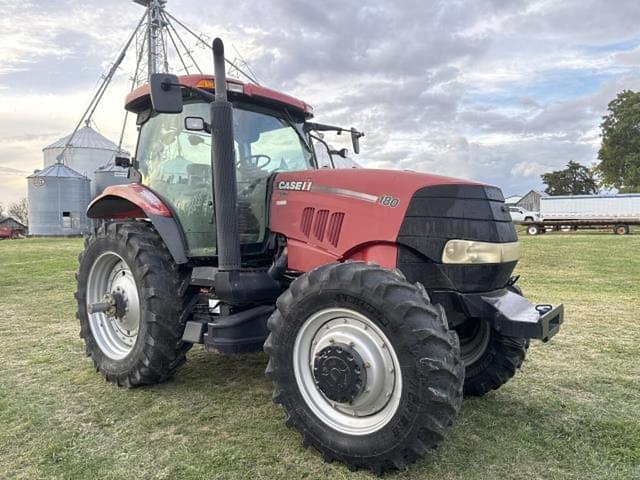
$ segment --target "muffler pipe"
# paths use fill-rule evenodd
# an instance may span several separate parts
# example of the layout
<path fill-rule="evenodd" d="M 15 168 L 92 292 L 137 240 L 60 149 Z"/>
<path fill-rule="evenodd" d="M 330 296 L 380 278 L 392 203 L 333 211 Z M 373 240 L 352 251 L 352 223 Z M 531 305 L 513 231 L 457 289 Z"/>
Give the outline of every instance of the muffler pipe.
<path fill-rule="evenodd" d="M 238 221 L 238 205 L 233 124 L 233 104 L 227 100 L 224 46 L 221 38 L 216 38 L 213 42 L 213 49 L 215 84 L 215 101 L 210 104 L 210 108 L 212 131 L 212 156 L 211 160 L 214 191 L 217 238 L 218 265 L 219 271 L 228 271 L 239 270 L 241 266 L 240 239 Z"/>

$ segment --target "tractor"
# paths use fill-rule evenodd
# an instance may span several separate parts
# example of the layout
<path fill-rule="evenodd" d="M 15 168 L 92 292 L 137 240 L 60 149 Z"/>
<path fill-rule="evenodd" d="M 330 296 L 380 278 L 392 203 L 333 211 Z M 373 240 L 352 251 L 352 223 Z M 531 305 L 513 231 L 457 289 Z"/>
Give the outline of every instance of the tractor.
<path fill-rule="evenodd" d="M 287 425 L 301 433 L 303 447 L 314 446 L 326 461 L 339 460 L 352 469 L 368 469 L 378 473 L 404 467 L 437 448 L 451 430 L 465 395 L 483 395 L 505 384 L 523 363 L 530 339 L 548 340 L 558 332 L 563 319 L 563 306 L 535 305 L 524 298 L 513 273 L 521 252 L 518 238 L 499 188 L 459 179 L 407 171 L 317 168 L 313 141 L 331 132 L 350 135 L 356 154 L 363 134 L 355 129 L 315 123 L 311 105 L 285 94 L 226 77 L 223 42 L 213 41 L 214 75 L 153 74 L 149 82 L 128 95 L 125 109 L 137 115 L 139 134 L 135 159 L 116 158 L 116 164 L 129 168 L 131 183 L 109 187 L 88 206 L 87 215 L 99 224 L 86 239 L 77 274 L 77 314 L 87 353 L 106 380 L 124 388 L 161 383 L 173 375 L 194 343 L 224 354 L 263 351 L 269 356 L 265 374 L 274 384 L 273 401 L 283 407 Z"/>

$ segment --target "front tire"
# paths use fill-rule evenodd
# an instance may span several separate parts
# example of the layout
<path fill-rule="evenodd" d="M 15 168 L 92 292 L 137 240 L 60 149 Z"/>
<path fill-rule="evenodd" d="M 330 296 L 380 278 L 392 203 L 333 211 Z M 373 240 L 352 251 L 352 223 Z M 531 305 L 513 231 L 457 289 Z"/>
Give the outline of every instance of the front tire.
<path fill-rule="evenodd" d="M 133 222 L 103 223 L 86 238 L 84 250 L 79 257 L 79 269 L 77 275 L 77 317 L 80 323 L 80 336 L 84 339 L 87 355 L 91 357 L 95 367 L 107 381 L 127 388 L 143 385 L 159 383 L 168 379 L 185 360 L 185 356 L 191 345 L 181 341 L 184 328 L 182 316 L 187 301 L 188 272 L 174 263 L 161 238 L 149 223 Z M 97 308 L 108 296 L 114 304 L 108 311 L 90 313 L 91 309 Z"/>
<path fill-rule="evenodd" d="M 464 368 L 460 358 L 457 336 L 447 327 L 443 309 L 430 305 L 424 289 L 408 283 L 400 273 L 360 262 L 325 265 L 299 277 L 277 301 L 277 309 L 269 320 L 270 335 L 264 348 L 270 358 L 266 374 L 275 384 L 274 401 L 284 407 L 287 425 L 295 428 L 301 433 L 303 446 L 314 446 L 327 461 L 340 460 L 352 469 L 367 468 L 377 473 L 394 468 L 400 468 L 433 450 L 445 437 L 451 428 L 461 405 Z"/>
<path fill-rule="evenodd" d="M 461 355 L 465 368 L 464 394 L 471 396 L 482 396 L 491 391 L 499 388 L 512 378 L 523 363 L 530 343 L 528 339 L 504 336 L 494 329 L 486 320 L 470 318 L 455 328 L 460 340 Z M 516 285 L 511 285 L 506 288 L 519 296 L 523 296 L 522 290 Z"/>
<path fill-rule="evenodd" d="M 460 337 L 462 356 L 465 366 L 464 394 L 471 396 L 482 396 L 493 390 L 498 389 L 512 378 L 525 360 L 528 343 L 526 339 L 522 338 L 504 336 L 491 327 L 484 319 L 467 319 L 462 326 L 455 329 L 460 332 Z M 473 328 L 475 335 L 467 337 L 459 330 L 461 327 L 466 329 Z"/>

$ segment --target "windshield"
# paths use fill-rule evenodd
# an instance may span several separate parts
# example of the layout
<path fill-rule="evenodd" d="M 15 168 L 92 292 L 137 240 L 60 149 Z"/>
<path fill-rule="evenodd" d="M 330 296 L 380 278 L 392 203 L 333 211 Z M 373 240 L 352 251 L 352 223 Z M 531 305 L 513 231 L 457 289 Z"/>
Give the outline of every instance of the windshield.
<path fill-rule="evenodd" d="M 215 255 L 216 251 L 211 162 L 211 136 L 203 132 L 192 132 L 184 129 L 184 117 L 201 117 L 209 122 L 209 105 L 202 102 L 185 104 L 182 114 L 154 114 L 142 127 L 138 143 L 137 156 L 143 184 L 147 185 L 169 202 L 179 220 L 186 235 L 191 256 L 204 256 Z M 302 124 L 277 116 L 275 112 L 250 105 L 234 104 L 234 131 L 241 238 L 243 244 L 260 243 L 264 239 L 266 216 L 267 180 L 272 173 L 282 171 L 299 171 L 315 168 L 313 155 L 305 141 L 306 135 L 302 130 Z"/>

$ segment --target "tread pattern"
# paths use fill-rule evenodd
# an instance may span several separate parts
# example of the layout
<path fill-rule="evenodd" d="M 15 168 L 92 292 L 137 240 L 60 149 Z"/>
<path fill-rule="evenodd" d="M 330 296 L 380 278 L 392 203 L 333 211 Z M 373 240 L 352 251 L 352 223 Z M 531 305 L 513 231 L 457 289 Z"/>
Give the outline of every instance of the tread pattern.
<path fill-rule="evenodd" d="M 465 376 L 464 394 L 471 396 L 482 396 L 493 390 L 497 390 L 511 379 L 521 367 L 525 359 L 529 344 L 529 339 L 505 336 L 492 329 L 491 336 L 487 349 L 481 358 L 467 369 Z M 519 295 L 523 295 L 522 290 L 516 285 L 512 285 L 506 288 Z"/>
<path fill-rule="evenodd" d="M 87 356 L 92 358 L 96 371 L 100 372 L 107 381 L 126 388 L 159 383 L 167 380 L 186 359 L 186 353 L 192 345 L 181 340 L 186 320 L 184 313 L 188 300 L 189 277 L 187 269 L 176 265 L 160 237 L 151 224 L 141 221 L 101 223 L 85 240 L 84 250 L 79 257 L 79 269 L 76 275 L 77 285 L 76 299 L 78 306 L 76 316 L 80 323 L 80 337 L 84 339 Z M 141 322 L 138 340 L 130 354 L 120 361 L 114 361 L 103 354 L 93 338 L 86 309 L 86 284 L 94 257 L 106 248 L 112 249 L 125 258 L 136 279 L 140 295 L 141 307 Z"/>
<path fill-rule="evenodd" d="M 464 386 L 464 394 L 472 396 L 482 396 L 491 391 L 499 388 L 511 379 L 522 365 L 525 359 L 528 344 L 527 339 L 504 336 L 492 329 L 489 345 L 481 358 L 467 369 Z"/>
<path fill-rule="evenodd" d="M 448 328 L 443 308 L 431 304 L 424 288 L 408 283 L 400 271 L 393 271 L 361 262 L 348 262 L 322 266 L 297 278 L 277 301 L 277 309 L 268 321 L 270 334 L 263 348 L 270 358 L 265 375 L 274 382 L 273 401 L 284 408 L 286 425 L 299 431 L 303 447 L 314 446 L 328 463 L 336 459 L 346 464 L 351 470 L 368 469 L 377 474 L 393 469 L 402 469 L 435 449 L 448 434 L 461 407 L 464 366 L 461 360 L 457 334 Z M 291 365 L 293 341 L 298 330 L 312 312 L 309 302 L 313 301 L 317 312 L 318 301 L 334 305 L 340 302 L 338 295 L 348 295 L 366 303 L 378 312 L 388 325 L 381 326 L 393 344 L 403 366 L 403 376 L 409 386 L 394 419 L 382 429 L 363 438 L 340 433 L 323 424 L 307 407 L 299 392 Z"/>

